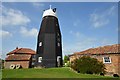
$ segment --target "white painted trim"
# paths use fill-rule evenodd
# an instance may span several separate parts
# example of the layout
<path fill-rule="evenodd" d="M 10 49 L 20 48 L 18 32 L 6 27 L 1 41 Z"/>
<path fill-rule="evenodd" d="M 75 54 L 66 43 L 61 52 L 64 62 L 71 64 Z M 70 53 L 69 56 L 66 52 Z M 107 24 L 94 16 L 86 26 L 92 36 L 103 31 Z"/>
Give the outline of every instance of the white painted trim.
<path fill-rule="evenodd" d="M 57 56 L 57 63 L 61 57 L 62 56 Z"/>
<path fill-rule="evenodd" d="M 38 57 L 38 62 L 42 62 L 42 57 Z"/>
<path fill-rule="evenodd" d="M 39 46 L 42 46 L 42 42 L 41 43 L 40 41 Z"/>
<path fill-rule="evenodd" d="M 109 57 L 110 62 L 105 62 L 105 59 L 104 58 L 107 57 L 107 56 L 104 56 L 103 58 L 103 63 L 113 63 L 111 61 L 111 57 L 108 56 Z"/>
<path fill-rule="evenodd" d="M 57 17 L 56 14 L 56 12 L 52 12 L 54 11 L 50 8 L 50 9 L 44 11 L 43 16 L 43 17 L 48 16 L 53 16 Z"/>

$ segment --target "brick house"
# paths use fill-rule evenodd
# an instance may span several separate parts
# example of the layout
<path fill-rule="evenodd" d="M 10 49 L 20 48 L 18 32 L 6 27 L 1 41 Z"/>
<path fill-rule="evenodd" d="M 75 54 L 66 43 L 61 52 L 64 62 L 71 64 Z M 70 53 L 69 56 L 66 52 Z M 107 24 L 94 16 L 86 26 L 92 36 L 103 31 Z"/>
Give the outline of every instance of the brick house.
<path fill-rule="evenodd" d="M 6 58 L 5 61 L 4 66 L 5 68 L 9 68 L 14 65 L 20 65 L 21 68 L 29 68 L 34 66 L 34 62 L 35 62 L 34 58 L 36 53 L 34 50 L 26 48 L 19 48 L 17 47 L 16 49 L 8 53 Z"/>
<path fill-rule="evenodd" d="M 104 63 L 105 65 L 106 71 L 106 75 L 110 75 L 113 76 L 111 75 L 116 74 L 120 76 L 120 47 L 119 49 L 120 45 L 120 44 L 114 44 L 116 45 L 111 45 L 100 47 L 87 49 L 87 50 L 79 52 L 75 52 L 74 54 L 70 55 L 70 62 L 74 61 L 75 59 L 83 56 L 89 56 L 93 58 L 95 58 Z"/>

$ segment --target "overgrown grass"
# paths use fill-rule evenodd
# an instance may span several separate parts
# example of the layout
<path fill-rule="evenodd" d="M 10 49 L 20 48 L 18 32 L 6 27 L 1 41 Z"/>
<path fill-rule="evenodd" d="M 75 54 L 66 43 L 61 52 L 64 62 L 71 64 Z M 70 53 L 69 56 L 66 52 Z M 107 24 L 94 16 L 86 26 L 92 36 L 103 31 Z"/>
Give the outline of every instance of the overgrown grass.
<path fill-rule="evenodd" d="M 77 73 L 72 70 L 69 68 L 49 68 L 39 69 L 35 69 L 31 68 L 33 69 L 13 69 L 15 70 L 7 69 L 3 69 L 2 72 L 2 77 L 5 78 L 112 78 L 114 77 L 102 76 L 97 75 L 83 74 Z"/>

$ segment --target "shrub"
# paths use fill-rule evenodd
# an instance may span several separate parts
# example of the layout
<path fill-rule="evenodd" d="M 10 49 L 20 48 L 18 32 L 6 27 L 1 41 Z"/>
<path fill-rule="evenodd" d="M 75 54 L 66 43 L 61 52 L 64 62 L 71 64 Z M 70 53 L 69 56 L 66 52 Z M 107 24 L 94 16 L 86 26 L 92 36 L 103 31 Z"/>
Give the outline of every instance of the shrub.
<path fill-rule="evenodd" d="M 104 76 L 104 73 L 100 73 L 101 76 Z"/>
<path fill-rule="evenodd" d="M 69 56 L 65 55 L 64 58 L 64 63 L 68 63 L 66 62 L 69 61 Z"/>
<path fill-rule="evenodd" d="M 71 68 L 77 71 L 77 72 L 91 74 L 96 74 L 105 73 L 105 67 L 103 63 L 98 61 L 97 59 L 89 57 L 90 56 L 82 56 L 84 57 L 79 57 L 81 58 L 77 59 L 71 63 Z"/>
<path fill-rule="evenodd" d="M 70 61 L 67 61 L 67 63 L 64 63 L 64 67 L 70 67 Z"/>
<path fill-rule="evenodd" d="M 69 56 L 65 55 L 64 58 L 64 67 L 70 67 Z"/>

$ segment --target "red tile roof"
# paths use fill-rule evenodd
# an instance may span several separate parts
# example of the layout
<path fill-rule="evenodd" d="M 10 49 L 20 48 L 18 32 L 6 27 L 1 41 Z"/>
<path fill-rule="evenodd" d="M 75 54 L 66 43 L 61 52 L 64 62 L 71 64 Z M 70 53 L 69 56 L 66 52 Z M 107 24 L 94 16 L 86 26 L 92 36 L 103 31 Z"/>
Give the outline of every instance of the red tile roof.
<path fill-rule="evenodd" d="M 11 60 L 15 61 L 16 60 L 23 60 L 21 61 L 26 60 L 30 60 L 31 56 L 32 55 L 10 55 L 4 60 L 8 61 Z"/>
<path fill-rule="evenodd" d="M 111 45 L 100 47 L 87 49 L 87 50 L 79 52 L 75 52 L 73 55 L 82 54 L 100 54 L 113 53 L 120 53 L 120 44 L 114 44 L 116 45 Z"/>
<path fill-rule="evenodd" d="M 16 48 L 16 49 L 8 53 L 7 55 L 14 54 L 35 54 L 37 53 L 33 50 L 28 48 Z"/>

